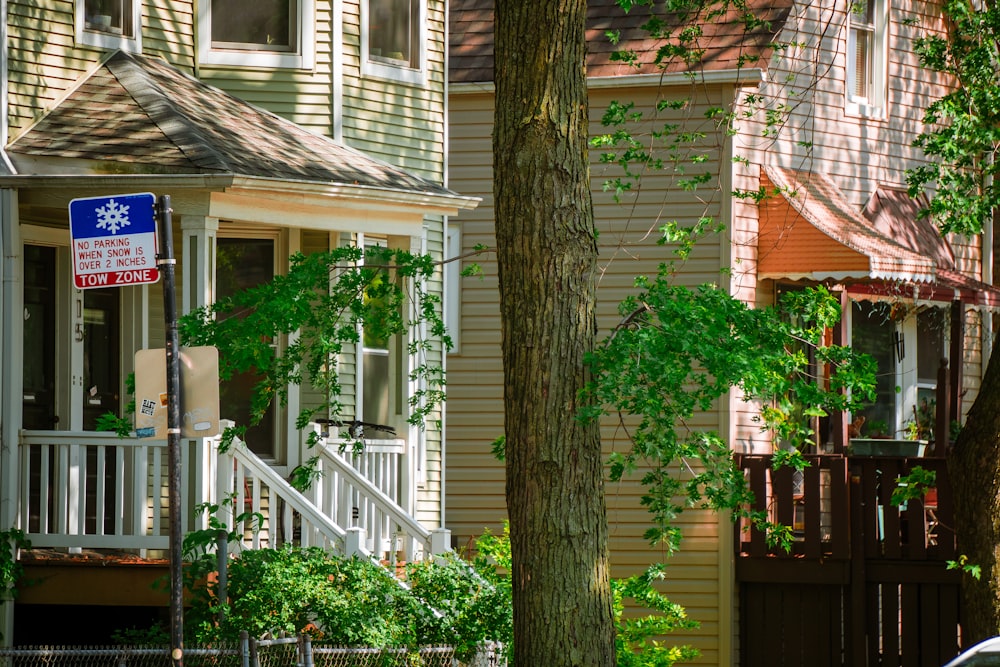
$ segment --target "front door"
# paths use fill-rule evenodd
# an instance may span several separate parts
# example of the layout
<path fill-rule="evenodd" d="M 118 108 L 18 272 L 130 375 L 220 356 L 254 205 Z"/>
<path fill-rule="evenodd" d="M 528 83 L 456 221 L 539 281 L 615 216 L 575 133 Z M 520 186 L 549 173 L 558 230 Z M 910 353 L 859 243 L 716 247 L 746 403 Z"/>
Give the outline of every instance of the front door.
<path fill-rule="evenodd" d="M 121 340 L 121 307 L 123 290 L 136 288 L 106 288 L 79 290 L 71 285 L 68 247 L 25 243 L 24 248 L 23 372 L 22 427 L 28 430 L 96 430 L 97 418 L 104 413 L 121 414 L 122 405 Z"/>

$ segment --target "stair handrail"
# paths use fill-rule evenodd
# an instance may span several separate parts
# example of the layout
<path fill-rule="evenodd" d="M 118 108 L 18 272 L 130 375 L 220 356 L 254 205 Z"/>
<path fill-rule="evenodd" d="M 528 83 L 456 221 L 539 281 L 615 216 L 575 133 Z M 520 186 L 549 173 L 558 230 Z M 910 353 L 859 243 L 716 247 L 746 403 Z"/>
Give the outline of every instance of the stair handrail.
<path fill-rule="evenodd" d="M 356 489 L 364 494 L 366 498 L 387 515 L 410 536 L 418 540 L 423 544 L 426 556 L 432 555 L 432 532 L 423 526 L 403 508 L 351 465 L 339 446 L 331 443 L 332 438 L 324 436 L 320 425 L 310 424 L 320 436 L 314 448 L 323 461 L 328 463 Z"/>
<path fill-rule="evenodd" d="M 218 450 L 222 438 L 218 437 L 210 440 L 219 458 L 220 471 L 224 471 L 231 478 L 232 464 L 234 460 L 245 467 L 277 493 L 278 497 L 320 532 L 321 536 L 346 554 L 348 544 L 347 531 L 319 510 L 314 503 L 279 475 L 253 452 L 238 438 L 234 438 L 231 446 L 224 452 Z M 221 498 L 232 492 L 230 488 L 223 487 L 220 479 L 217 498 Z"/>

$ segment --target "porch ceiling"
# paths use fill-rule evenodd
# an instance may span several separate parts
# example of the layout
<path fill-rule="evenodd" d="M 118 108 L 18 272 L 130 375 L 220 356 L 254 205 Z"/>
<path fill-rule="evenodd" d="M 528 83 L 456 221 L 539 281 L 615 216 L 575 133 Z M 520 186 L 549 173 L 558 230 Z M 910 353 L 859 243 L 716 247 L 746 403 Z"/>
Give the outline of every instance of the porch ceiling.
<path fill-rule="evenodd" d="M 333 200 L 362 201 L 387 207 L 406 207 L 419 213 L 453 213 L 460 209 L 474 208 L 479 199 L 460 195 L 437 184 L 319 135 L 204 83 L 158 59 L 116 51 L 75 85 L 53 108 L 12 140 L 6 148 L 18 175 L 0 177 L 0 187 L 101 188 L 110 180 L 134 178 L 133 185 L 143 180 L 163 186 L 253 192 L 273 201 L 291 198 L 323 207 Z"/>

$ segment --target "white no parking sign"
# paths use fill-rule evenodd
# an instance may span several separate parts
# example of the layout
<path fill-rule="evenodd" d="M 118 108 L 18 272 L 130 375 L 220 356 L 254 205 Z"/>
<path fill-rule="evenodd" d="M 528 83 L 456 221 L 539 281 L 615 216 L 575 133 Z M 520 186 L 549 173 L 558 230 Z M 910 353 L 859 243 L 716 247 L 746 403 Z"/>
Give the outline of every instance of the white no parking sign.
<path fill-rule="evenodd" d="M 72 242 L 74 285 L 81 289 L 154 283 L 160 278 L 157 263 L 157 239 L 155 217 L 155 196 L 151 193 L 142 193 L 75 199 L 70 202 L 69 211 Z"/>

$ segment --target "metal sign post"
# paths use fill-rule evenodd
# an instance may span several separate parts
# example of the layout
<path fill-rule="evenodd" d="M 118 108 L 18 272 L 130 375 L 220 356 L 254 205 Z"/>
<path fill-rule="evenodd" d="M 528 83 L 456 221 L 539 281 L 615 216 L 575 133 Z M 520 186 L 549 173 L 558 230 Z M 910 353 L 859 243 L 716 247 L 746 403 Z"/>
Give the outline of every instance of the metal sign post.
<path fill-rule="evenodd" d="M 180 374 L 175 285 L 175 260 L 173 256 L 172 235 L 172 213 L 169 195 L 160 195 L 157 204 L 157 212 L 160 243 L 160 253 L 157 261 L 163 281 L 166 345 L 167 424 L 169 493 L 168 500 L 170 522 L 169 533 L 170 579 L 170 616 L 171 662 L 174 667 L 183 667 L 183 604 L 182 549 L 181 456 L 180 445 L 181 429 L 180 406 Z"/>

